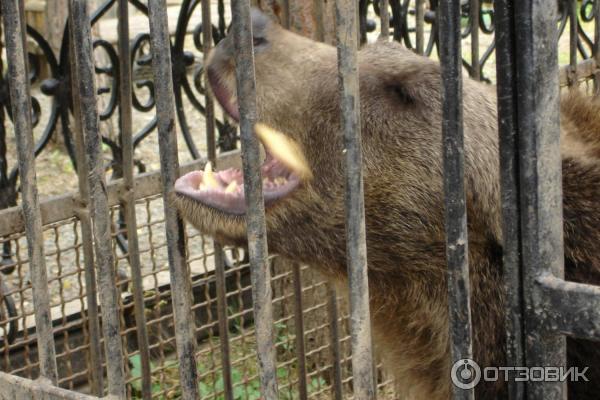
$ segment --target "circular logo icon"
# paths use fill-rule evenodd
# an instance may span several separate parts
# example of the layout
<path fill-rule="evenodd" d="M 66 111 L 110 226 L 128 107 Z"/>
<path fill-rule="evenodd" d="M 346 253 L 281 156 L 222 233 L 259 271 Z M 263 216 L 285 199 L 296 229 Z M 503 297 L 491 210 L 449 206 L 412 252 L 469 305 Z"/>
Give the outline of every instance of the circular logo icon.
<path fill-rule="evenodd" d="M 454 363 L 451 370 L 451 378 L 454 385 L 459 388 L 467 390 L 475 387 L 479 382 L 481 378 L 481 370 L 478 364 L 474 360 L 468 359 L 461 359 Z"/>

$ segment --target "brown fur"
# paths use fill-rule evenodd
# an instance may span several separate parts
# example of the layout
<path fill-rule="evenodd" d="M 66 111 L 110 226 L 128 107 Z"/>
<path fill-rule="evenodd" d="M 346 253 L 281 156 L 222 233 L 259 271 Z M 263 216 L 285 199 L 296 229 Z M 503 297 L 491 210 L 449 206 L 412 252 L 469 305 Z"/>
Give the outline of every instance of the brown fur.
<path fill-rule="evenodd" d="M 440 69 L 437 62 L 418 56 L 395 43 L 379 43 L 360 50 L 359 59 L 368 263 L 372 314 L 376 347 L 408 399 L 449 399 L 450 379 L 442 166 Z M 316 177 L 287 198 L 266 209 L 269 251 L 313 266 L 342 287 L 346 286 L 343 162 L 339 104 L 336 49 L 290 33 L 276 25 L 262 22 L 254 26 L 254 33 L 268 38 L 268 45 L 255 53 L 258 113 L 259 120 L 289 135 L 300 144 Z M 501 222 L 495 88 L 466 79 L 464 85 L 465 180 L 468 194 L 469 243 L 475 359 L 481 366 L 504 365 L 504 310 L 501 274 Z M 563 151 L 570 156 L 564 159 L 565 236 L 568 278 L 599 283 L 600 258 L 595 249 L 600 242 L 600 163 L 600 107 L 572 94 L 563 103 Z M 182 196 L 173 196 L 173 201 L 184 217 L 200 230 L 230 244 L 244 244 L 246 239 L 244 219 L 211 209 Z M 217 47 L 207 62 L 209 75 L 233 91 L 235 82 L 231 37 Z M 503 385 L 478 385 L 478 399 L 503 397 Z M 591 354 L 586 344 L 578 354 Z M 599 396 L 597 380 L 591 392 Z M 570 360 L 598 363 L 572 356 Z"/>

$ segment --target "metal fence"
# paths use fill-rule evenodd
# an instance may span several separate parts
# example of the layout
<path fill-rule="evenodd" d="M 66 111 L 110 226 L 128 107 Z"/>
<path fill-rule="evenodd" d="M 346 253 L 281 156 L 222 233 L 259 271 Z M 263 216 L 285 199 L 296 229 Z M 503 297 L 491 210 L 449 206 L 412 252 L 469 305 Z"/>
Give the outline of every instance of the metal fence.
<path fill-rule="evenodd" d="M 195 9 L 201 5 L 202 23 L 193 33 L 196 48 L 206 53 L 225 33 L 224 1 L 218 1 L 218 26 L 211 25 L 211 1 L 183 1 L 174 46 L 170 38 L 165 0 L 107 1 L 90 16 L 86 0 L 69 0 L 69 21 L 58 63 L 36 31 L 25 27 L 23 1 L 1 1 L 8 70 L 1 89 L 10 88 L 10 100 L 2 97 L 17 135 L 18 168 L 6 172 L 4 109 L 0 108 L 1 207 L 13 206 L 0 212 L 0 238 L 4 251 L 1 288 L 0 398 L 92 399 L 106 395 L 116 398 L 340 398 L 351 393 L 357 399 L 393 396 L 393 384 L 374 374 L 370 335 L 362 181 L 357 62 L 356 50 L 370 31 L 369 1 L 336 0 L 336 25 L 346 158 L 348 267 L 350 279 L 349 314 L 329 285 L 304 267 L 268 256 L 260 175 L 258 144 L 252 132 L 256 113 L 249 3 L 232 1 L 240 111 L 240 138 L 248 206 L 248 249 L 224 249 L 185 225 L 164 199 L 179 175 L 210 160 L 222 166 L 235 164 L 236 131 L 226 120 L 216 121 L 213 101 L 204 95 L 201 68 L 193 72 L 193 86 L 188 80 L 194 57 L 184 50 L 185 31 Z M 592 1 L 493 2 L 466 1 L 388 1 L 372 4 L 381 21 L 382 37 L 390 35 L 419 53 L 434 56 L 436 48 L 442 65 L 444 99 L 443 120 L 450 317 L 453 361 L 471 356 L 471 343 L 462 131 L 462 67 L 474 78 L 498 82 L 503 199 L 505 277 L 508 290 L 508 365 L 559 365 L 565 361 L 564 333 L 598 340 L 600 289 L 562 280 L 562 215 L 552 204 L 560 204 L 559 125 L 550 114 L 558 115 L 558 85 L 598 85 L 600 5 Z M 46 147 L 58 119 L 78 177 L 78 192 L 43 201 L 38 199 L 34 158 Z M 38 123 L 39 103 L 31 97 L 30 82 L 36 78 L 35 64 L 27 56 L 27 34 L 44 50 L 52 75 L 40 89 L 55 94 L 48 123 L 34 144 L 33 126 Z M 96 82 L 93 49 L 102 47 L 110 56 L 115 89 L 106 109 L 98 112 Z M 160 171 L 135 175 L 134 149 L 155 127 L 159 135 Z M 118 52 L 101 40 L 92 41 L 92 25 L 114 5 L 118 7 Z M 206 118 L 206 158 L 195 145 L 185 115 L 182 92 Z M 562 399 L 562 384 L 533 385 L 511 382 L 510 398 Z M 148 14 L 150 33 L 129 41 L 128 2 Z M 152 53 L 133 65 L 152 66 L 152 80 L 136 81 L 130 60 L 146 41 Z M 118 104 L 119 142 L 98 134 L 100 121 L 110 118 Z M 556 38 L 569 23 L 569 64 L 559 70 Z M 149 111 L 156 105 L 156 115 L 139 133 L 132 133 L 133 109 Z M 101 140 L 112 152 L 115 179 L 106 184 Z M 179 166 L 177 140 L 180 131 L 194 161 Z M 132 81 L 150 90 L 152 96 L 145 105 L 133 93 Z M 472 43 L 468 61 L 461 54 L 461 39 L 469 36 Z M 480 34 L 494 36 L 481 56 Z M 454 398 L 473 398 L 475 393 L 456 388 Z M 596 20 L 593 39 L 580 24 Z M 328 21 L 317 12 L 316 19 L 321 32 Z M 584 310 L 587 320 L 577 319 L 575 309 Z M 16 207 L 17 181 L 20 187 L 21 203 Z M 496 71 L 486 65 L 495 56 Z"/>

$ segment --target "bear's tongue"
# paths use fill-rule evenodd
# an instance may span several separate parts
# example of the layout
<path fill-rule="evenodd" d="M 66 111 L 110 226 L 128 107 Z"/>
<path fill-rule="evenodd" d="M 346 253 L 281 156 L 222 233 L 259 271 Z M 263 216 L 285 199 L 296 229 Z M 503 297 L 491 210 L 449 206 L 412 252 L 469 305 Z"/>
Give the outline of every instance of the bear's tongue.
<path fill-rule="evenodd" d="M 285 197 L 298 187 L 301 181 L 310 179 L 312 175 L 305 158 L 296 143 L 281 133 L 273 130 L 261 124 L 256 125 L 256 134 L 265 147 L 266 158 L 260 169 L 262 178 L 263 194 L 266 206 Z M 183 176 L 176 181 L 174 189 L 178 193 L 206 205 L 227 213 L 239 215 L 244 214 L 246 210 L 245 198 L 243 186 L 243 174 L 241 170 L 232 168 L 221 171 L 214 171 L 210 162 L 205 165 L 204 171 L 194 171 Z"/>

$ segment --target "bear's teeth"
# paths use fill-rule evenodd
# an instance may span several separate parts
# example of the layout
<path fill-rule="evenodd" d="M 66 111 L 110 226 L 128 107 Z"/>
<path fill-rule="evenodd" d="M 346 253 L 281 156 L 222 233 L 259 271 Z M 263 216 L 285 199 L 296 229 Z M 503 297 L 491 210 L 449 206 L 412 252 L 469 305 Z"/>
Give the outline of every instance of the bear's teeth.
<path fill-rule="evenodd" d="M 203 185 L 206 188 L 219 188 L 220 186 L 215 177 L 212 169 L 212 165 L 211 162 L 207 162 L 204 169 L 203 180 L 201 187 L 201 190 Z"/>
<path fill-rule="evenodd" d="M 225 193 L 231 194 L 236 192 L 238 187 L 237 182 L 234 180 L 232 180 L 229 184 L 225 190 Z"/>

